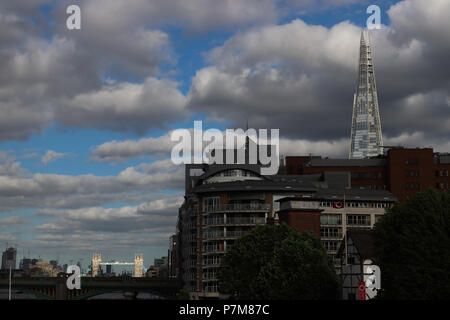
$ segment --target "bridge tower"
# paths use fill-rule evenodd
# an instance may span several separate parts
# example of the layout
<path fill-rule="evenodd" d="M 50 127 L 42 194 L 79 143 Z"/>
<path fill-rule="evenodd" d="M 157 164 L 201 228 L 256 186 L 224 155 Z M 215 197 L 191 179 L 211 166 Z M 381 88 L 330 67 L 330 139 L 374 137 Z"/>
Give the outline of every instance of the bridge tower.
<path fill-rule="evenodd" d="M 139 253 L 137 254 L 135 254 L 134 265 L 134 277 L 142 277 L 143 275 L 143 254 Z"/>
<path fill-rule="evenodd" d="M 101 255 L 100 253 L 94 253 L 92 259 L 92 277 L 97 277 L 100 272 L 100 264 L 102 260 Z"/>

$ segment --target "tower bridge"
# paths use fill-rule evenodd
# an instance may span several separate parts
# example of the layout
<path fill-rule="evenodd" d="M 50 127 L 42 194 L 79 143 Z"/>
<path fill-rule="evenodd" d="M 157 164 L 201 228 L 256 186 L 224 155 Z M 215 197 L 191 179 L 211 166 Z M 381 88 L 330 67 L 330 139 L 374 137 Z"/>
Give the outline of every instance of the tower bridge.
<path fill-rule="evenodd" d="M 133 277 L 142 277 L 143 275 L 143 270 L 145 269 L 143 265 L 143 255 L 140 253 L 135 254 L 134 262 L 124 262 L 116 261 L 104 262 L 103 263 L 102 258 L 100 253 L 95 253 L 92 258 L 92 277 L 97 277 L 100 273 L 100 266 L 103 265 L 133 265 L 134 267 Z"/>

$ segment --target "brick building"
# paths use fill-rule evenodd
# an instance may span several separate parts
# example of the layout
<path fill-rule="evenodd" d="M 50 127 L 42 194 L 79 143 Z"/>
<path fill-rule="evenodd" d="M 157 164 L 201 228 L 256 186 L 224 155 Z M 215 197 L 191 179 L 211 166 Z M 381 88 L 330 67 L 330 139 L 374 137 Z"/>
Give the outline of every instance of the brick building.
<path fill-rule="evenodd" d="M 363 189 L 376 190 L 385 189 L 390 191 L 397 197 L 399 201 L 404 202 L 408 196 L 424 190 L 429 187 L 433 187 L 440 190 L 449 190 L 450 180 L 449 174 L 450 168 L 450 154 L 434 153 L 432 148 L 417 148 L 413 149 L 403 148 L 390 148 L 384 156 L 379 156 L 375 158 L 361 159 L 333 159 L 323 158 L 316 156 L 286 156 L 286 169 L 288 175 L 294 175 L 323 174 L 326 172 L 350 172 L 351 176 L 351 183 L 352 187 L 358 187 Z"/>

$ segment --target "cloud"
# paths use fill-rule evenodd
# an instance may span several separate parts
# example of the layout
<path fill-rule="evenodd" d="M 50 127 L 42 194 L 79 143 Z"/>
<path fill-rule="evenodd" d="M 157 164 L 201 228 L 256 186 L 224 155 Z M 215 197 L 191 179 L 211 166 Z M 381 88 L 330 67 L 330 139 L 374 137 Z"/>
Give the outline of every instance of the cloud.
<path fill-rule="evenodd" d="M 275 0 L 248 0 L 244 1 L 238 0 L 187 0 L 183 1 L 173 0 L 155 0 L 150 3 L 144 0 L 130 0 L 125 3 L 119 0 L 102 0 L 98 1 L 82 1 L 81 6 L 85 12 L 86 28 L 92 28 L 96 30 L 123 32 L 124 29 L 130 30 L 136 23 L 154 26 L 168 25 L 182 27 L 191 32 L 204 32 L 221 28 L 232 29 L 245 26 L 271 22 L 275 22 L 278 18 L 278 11 Z"/>
<path fill-rule="evenodd" d="M 0 229 L 12 228 L 13 227 L 25 225 L 30 223 L 29 221 L 20 216 L 11 216 L 11 217 L 0 219 Z"/>
<path fill-rule="evenodd" d="M 167 247 L 168 239 L 175 231 L 178 209 L 183 200 L 182 195 L 164 195 L 157 199 L 134 206 L 127 206 L 116 208 L 108 208 L 96 207 L 64 210 L 42 209 L 37 212 L 39 216 L 51 220 L 30 228 L 31 231 L 37 234 L 33 239 L 33 246 L 37 246 L 43 250 L 66 250 L 70 252 L 101 252 L 106 255 L 111 254 L 115 256 L 129 254 L 130 249 L 135 250 L 139 248 L 153 249 L 159 247 Z"/>
<path fill-rule="evenodd" d="M 175 228 L 178 211 L 183 199 L 180 195 L 168 195 L 163 198 L 144 203 L 138 206 L 126 206 L 118 208 L 111 208 L 95 207 L 65 210 L 43 209 L 38 211 L 39 215 L 45 217 L 57 217 L 58 219 L 43 224 L 34 228 L 37 230 L 47 229 L 49 233 L 55 232 L 60 233 L 71 230 L 93 231 L 106 232 L 171 232 Z"/>
<path fill-rule="evenodd" d="M 313 142 L 347 140 L 350 135 L 353 96 L 356 81 L 359 44 L 361 29 L 348 22 L 341 22 L 330 28 L 308 24 L 299 19 L 280 25 L 270 25 L 239 32 L 224 43 L 210 51 L 208 55 L 209 66 L 197 71 L 188 95 L 188 109 L 205 113 L 214 121 L 231 121 L 239 127 L 248 119 L 251 127 L 262 128 L 279 128 L 281 136 L 287 139 L 298 139 Z M 388 11 L 392 25 L 372 32 L 373 51 L 377 81 L 383 134 L 389 138 L 420 131 L 428 141 L 439 141 L 450 134 L 450 110 L 449 106 L 450 66 L 447 57 L 450 53 L 447 37 L 442 30 L 448 30 L 449 1 L 429 1 L 401 1 Z"/>
<path fill-rule="evenodd" d="M 160 167 L 156 164 L 147 168 L 143 165 L 125 168 L 115 176 L 97 176 L 90 174 L 77 176 L 54 174 L 31 174 L 16 164 L 0 159 L 0 173 L 2 169 L 5 173 L 0 176 L 0 211 L 9 211 L 22 208 L 79 208 L 91 206 L 97 206 L 119 202 L 134 203 L 161 197 L 161 194 L 168 191 L 181 190 L 184 185 L 184 169 L 181 165 L 168 168 Z"/>
<path fill-rule="evenodd" d="M 0 241 L 4 242 L 6 241 L 10 242 L 8 241 L 16 241 L 17 239 L 16 237 L 8 233 L 0 233 Z"/>
<path fill-rule="evenodd" d="M 56 122 L 65 125 L 77 127 L 91 127 L 112 130 L 129 130 L 141 133 L 154 126 L 164 127 L 169 122 L 180 118 L 180 114 L 187 115 L 183 109 L 185 97 L 176 89 L 178 84 L 165 78 L 160 71 L 160 66 L 166 64 L 173 65 L 174 59 L 168 34 L 163 31 L 146 26 L 145 21 L 133 21 L 131 16 L 127 18 L 133 26 L 127 29 L 105 31 L 94 26 L 85 32 L 71 32 L 65 28 L 65 2 L 60 2 L 48 13 L 54 20 L 53 26 L 48 25 L 38 6 L 49 2 L 42 1 L 26 4 L 21 1 L 15 5 L 2 5 L 0 17 L 0 39 L 2 46 L 0 53 L 0 111 L 3 115 L 0 119 L 0 141 L 11 140 L 24 140 L 33 134 L 40 133 L 50 125 Z M 97 14 L 104 14 L 103 10 L 98 6 Z"/>
<path fill-rule="evenodd" d="M 15 158 L 11 158 L 7 152 L 0 151 L 0 177 L 3 176 L 17 176 L 22 175 L 26 173 L 26 170 L 25 170 L 21 167 L 20 162 L 15 161 Z"/>
<path fill-rule="evenodd" d="M 52 150 L 48 150 L 45 154 L 41 159 L 41 162 L 45 165 L 46 165 L 50 162 L 55 160 L 59 158 L 67 157 L 70 154 L 64 153 L 59 153 Z"/>
<path fill-rule="evenodd" d="M 92 149 L 91 153 L 93 160 L 101 162 L 121 162 L 131 158 L 137 158 L 145 155 L 152 156 L 169 155 L 174 144 L 171 140 L 171 131 L 162 136 L 154 138 L 143 138 L 136 141 L 135 140 L 115 141 L 117 140 L 106 142 Z"/>
<path fill-rule="evenodd" d="M 132 131 L 142 134 L 152 127 L 158 127 L 162 128 L 175 119 L 182 120 L 189 116 L 185 109 L 186 99 L 177 89 L 178 84 L 172 81 L 149 78 L 143 84 L 123 83 L 117 83 L 106 85 L 98 90 L 80 94 L 63 102 L 62 106 L 57 112 L 57 118 L 59 122 L 69 126 L 78 127 L 91 127 L 122 131 Z"/>

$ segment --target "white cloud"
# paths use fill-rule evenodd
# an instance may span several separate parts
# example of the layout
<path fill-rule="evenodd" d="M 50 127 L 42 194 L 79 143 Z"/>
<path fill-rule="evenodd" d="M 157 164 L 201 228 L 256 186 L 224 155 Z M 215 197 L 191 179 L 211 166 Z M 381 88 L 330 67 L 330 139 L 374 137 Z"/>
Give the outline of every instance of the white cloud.
<path fill-rule="evenodd" d="M 48 150 L 45 154 L 41 159 L 41 162 L 45 165 L 46 165 L 50 162 L 55 160 L 59 158 L 67 157 L 70 154 L 66 153 L 59 153 L 52 150 Z"/>
<path fill-rule="evenodd" d="M 165 155 L 165 156 L 169 155 L 173 146 L 173 142 L 170 140 L 171 132 L 169 132 L 162 136 L 154 138 L 143 138 L 136 141 L 132 140 L 120 141 L 112 141 L 106 142 L 92 149 L 91 152 L 93 160 L 101 162 L 121 162 L 131 158 L 140 157 L 144 155 Z"/>

